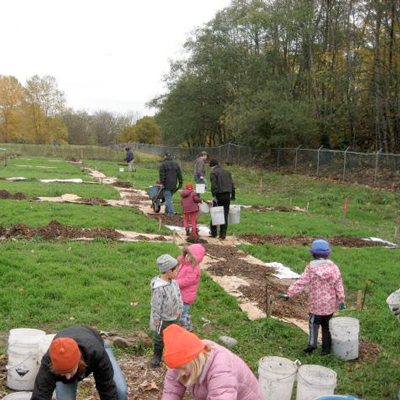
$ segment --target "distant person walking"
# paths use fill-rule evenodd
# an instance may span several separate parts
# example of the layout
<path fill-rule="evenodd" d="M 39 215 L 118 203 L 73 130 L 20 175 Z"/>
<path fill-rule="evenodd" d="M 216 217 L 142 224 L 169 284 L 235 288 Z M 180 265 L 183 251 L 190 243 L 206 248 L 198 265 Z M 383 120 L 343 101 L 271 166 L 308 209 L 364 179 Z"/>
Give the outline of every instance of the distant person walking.
<path fill-rule="evenodd" d="M 184 190 L 181 191 L 182 201 L 181 199 L 182 210 L 184 217 L 183 225 L 186 231 L 187 236 L 197 237 L 197 213 L 199 210 L 199 203 L 202 201 L 199 195 L 194 191 L 192 183 L 187 183 Z M 191 229 L 189 228 L 191 224 Z"/>
<path fill-rule="evenodd" d="M 220 225 L 220 229 L 219 238 L 223 240 L 226 238 L 227 231 L 230 202 L 235 200 L 235 186 L 230 172 L 222 168 L 219 164 L 217 160 L 211 158 L 210 163 L 211 171 L 210 176 L 211 186 L 211 190 L 213 198 L 213 207 L 218 206 L 223 206 L 224 210 L 225 224 Z M 211 220 L 210 228 L 212 237 L 217 237 L 217 226 L 213 225 Z"/>
<path fill-rule="evenodd" d="M 130 172 L 134 172 L 135 171 L 134 162 L 134 155 L 130 147 L 127 147 L 125 148 L 126 154 L 125 160 L 128 164 L 129 170 Z"/>
<path fill-rule="evenodd" d="M 177 162 L 173 160 L 170 153 L 166 153 L 164 159 L 160 165 L 159 170 L 160 183 L 163 185 L 164 189 L 163 191 L 164 195 L 166 210 L 166 215 L 174 215 L 174 210 L 173 206 L 172 199 L 173 194 L 181 188 L 183 183 L 183 178 L 180 166 Z"/>
<path fill-rule="evenodd" d="M 194 167 L 194 179 L 195 183 L 203 184 L 207 183 L 205 181 L 205 163 L 208 157 L 208 155 L 206 151 L 202 151 L 199 157 L 195 160 Z"/>

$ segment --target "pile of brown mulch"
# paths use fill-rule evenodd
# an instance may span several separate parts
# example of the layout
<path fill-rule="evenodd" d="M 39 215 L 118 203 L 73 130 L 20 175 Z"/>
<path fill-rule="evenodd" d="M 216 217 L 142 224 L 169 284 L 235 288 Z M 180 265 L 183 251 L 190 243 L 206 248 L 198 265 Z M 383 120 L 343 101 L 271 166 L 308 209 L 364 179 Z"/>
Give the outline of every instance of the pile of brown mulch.
<path fill-rule="evenodd" d="M 46 240 L 51 240 L 61 238 L 104 238 L 114 240 L 120 239 L 123 235 L 111 228 L 101 228 L 89 229 L 66 226 L 61 224 L 57 221 L 53 219 L 47 226 L 36 228 L 29 227 L 24 224 L 17 224 L 8 229 L 2 228 L 2 235 L 7 238 L 14 237 L 19 237 L 30 238 L 34 236 L 39 236 Z"/>
<path fill-rule="evenodd" d="M 384 350 L 383 347 L 368 341 L 360 338 L 359 341 L 359 355 L 358 360 L 361 361 L 371 361 L 373 360 Z"/>
<path fill-rule="evenodd" d="M 318 236 L 304 236 L 300 235 L 291 237 L 278 234 L 246 234 L 242 235 L 238 235 L 238 237 L 252 244 L 261 244 L 270 243 L 276 245 L 302 245 L 309 246 L 315 239 L 322 239 Z M 378 247 L 387 246 L 387 244 L 380 242 L 374 242 L 352 237 L 339 236 L 328 238 L 330 244 L 334 246 L 345 247 Z"/>
<path fill-rule="evenodd" d="M 279 212 L 292 212 L 305 211 L 295 207 L 288 207 L 282 206 L 270 207 L 253 205 L 252 204 L 251 209 L 253 209 L 262 212 L 274 211 Z M 248 209 L 247 206 L 246 209 Z"/>
<path fill-rule="evenodd" d="M 109 205 L 106 200 L 96 197 L 91 197 L 89 198 L 81 198 L 78 200 L 81 204 L 82 203 L 90 205 L 104 205 L 108 206 Z"/>
<path fill-rule="evenodd" d="M 112 184 L 112 185 L 116 187 L 125 188 L 132 188 L 132 184 L 129 182 L 118 181 Z"/>
<path fill-rule="evenodd" d="M 14 194 L 12 194 L 5 190 L 0 190 L 0 199 L 9 199 L 22 200 L 27 199 L 27 196 L 23 193 L 22 192 L 18 192 Z"/>
<path fill-rule="evenodd" d="M 148 216 L 154 219 L 161 220 L 164 225 L 181 226 L 183 226 L 183 218 L 182 216 L 178 214 L 172 215 L 167 215 L 163 213 L 158 213 L 160 214 L 148 214 Z"/>
<path fill-rule="evenodd" d="M 66 159 L 66 161 L 73 162 L 77 163 L 75 162 L 81 162 L 79 160 L 73 157 Z"/>
<path fill-rule="evenodd" d="M 221 260 L 209 267 L 207 271 L 214 275 L 221 276 L 237 276 L 249 282 L 251 286 L 241 286 L 237 289 L 243 294 L 243 297 L 256 304 L 258 308 L 266 312 L 266 308 L 267 300 L 270 295 L 276 295 L 287 291 L 290 281 L 284 281 L 272 276 L 274 269 L 266 266 L 249 263 L 242 259 L 248 254 L 233 246 L 206 245 L 207 254 L 214 258 Z M 279 317 L 292 318 L 303 320 L 308 319 L 308 302 L 307 295 L 303 293 L 299 295 L 293 300 L 287 301 L 276 298 L 274 302 L 272 315 Z"/>

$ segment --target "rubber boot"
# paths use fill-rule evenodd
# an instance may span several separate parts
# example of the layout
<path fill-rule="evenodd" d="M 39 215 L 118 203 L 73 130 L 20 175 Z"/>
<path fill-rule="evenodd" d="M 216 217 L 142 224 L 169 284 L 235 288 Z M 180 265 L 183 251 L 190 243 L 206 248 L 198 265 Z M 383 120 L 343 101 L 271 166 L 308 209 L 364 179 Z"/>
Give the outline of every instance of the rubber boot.
<path fill-rule="evenodd" d="M 158 347 L 154 347 L 154 354 L 152 358 L 150 363 L 150 367 L 155 368 L 157 368 L 161 366 L 161 361 L 163 350 L 163 348 Z"/>

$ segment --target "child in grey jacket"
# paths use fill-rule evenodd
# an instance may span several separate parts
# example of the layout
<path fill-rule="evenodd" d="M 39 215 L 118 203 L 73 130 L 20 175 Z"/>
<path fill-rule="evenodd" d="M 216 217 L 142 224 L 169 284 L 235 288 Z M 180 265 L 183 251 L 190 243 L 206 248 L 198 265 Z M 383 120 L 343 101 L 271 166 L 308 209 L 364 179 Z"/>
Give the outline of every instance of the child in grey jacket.
<path fill-rule="evenodd" d="M 175 279 L 177 272 L 178 260 L 167 254 L 165 254 L 157 258 L 157 263 L 160 273 L 160 275 L 152 279 L 151 284 L 151 306 L 150 329 L 154 331 L 153 340 L 154 350 L 154 354 L 151 361 L 150 366 L 154 368 L 159 368 L 164 346 L 162 335 L 164 329 L 173 323 L 178 323 L 182 314 L 183 306 L 180 289 L 178 284 Z"/>

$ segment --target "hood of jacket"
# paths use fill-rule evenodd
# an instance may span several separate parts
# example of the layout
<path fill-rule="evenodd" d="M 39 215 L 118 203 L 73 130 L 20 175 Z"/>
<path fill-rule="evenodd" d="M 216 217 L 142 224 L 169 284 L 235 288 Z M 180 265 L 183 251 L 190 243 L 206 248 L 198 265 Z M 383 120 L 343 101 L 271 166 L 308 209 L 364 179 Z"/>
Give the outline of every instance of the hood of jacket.
<path fill-rule="evenodd" d="M 205 255 L 206 251 L 205 247 L 203 245 L 199 244 L 193 244 L 189 246 L 188 249 L 194 256 L 198 261 L 200 263 L 201 263 Z"/>
<path fill-rule="evenodd" d="M 314 274 L 321 280 L 326 281 L 330 281 L 335 282 L 338 277 L 337 274 L 337 269 L 336 269 L 334 264 L 330 260 L 326 259 L 323 259 L 319 260 L 315 260 L 311 261 L 313 274 Z"/>
<path fill-rule="evenodd" d="M 166 281 L 162 279 L 158 276 L 151 280 L 151 288 L 152 290 L 157 288 L 170 285 L 171 283 Z"/>

